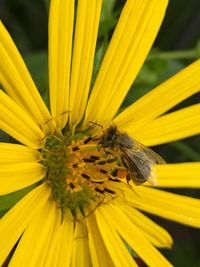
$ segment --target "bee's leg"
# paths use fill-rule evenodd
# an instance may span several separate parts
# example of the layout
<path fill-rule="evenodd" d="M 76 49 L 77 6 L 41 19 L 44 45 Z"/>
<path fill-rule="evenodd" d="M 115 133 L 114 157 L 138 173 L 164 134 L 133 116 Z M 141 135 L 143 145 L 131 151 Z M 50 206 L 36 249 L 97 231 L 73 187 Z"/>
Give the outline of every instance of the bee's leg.
<path fill-rule="evenodd" d="M 131 177 L 129 173 L 128 173 L 126 177 L 127 184 L 132 187 L 129 182 L 131 181 Z"/>
<path fill-rule="evenodd" d="M 52 117 L 46 121 L 40 124 L 40 128 L 41 127 L 46 124 L 47 124 L 53 120 L 55 120 L 61 116 L 66 115 L 64 114 L 68 113 L 72 111 L 65 111 L 55 117 Z"/>

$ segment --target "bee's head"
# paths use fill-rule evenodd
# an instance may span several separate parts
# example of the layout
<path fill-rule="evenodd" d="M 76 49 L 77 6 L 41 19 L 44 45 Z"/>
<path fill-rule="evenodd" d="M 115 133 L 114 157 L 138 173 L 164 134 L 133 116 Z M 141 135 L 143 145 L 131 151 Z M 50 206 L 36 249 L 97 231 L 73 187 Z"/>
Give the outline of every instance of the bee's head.
<path fill-rule="evenodd" d="M 110 126 L 105 132 L 102 136 L 100 140 L 100 145 L 101 143 L 104 148 L 110 147 L 113 147 L 114 146 L 117 132 L 117 127 L 115 126 Z"/>

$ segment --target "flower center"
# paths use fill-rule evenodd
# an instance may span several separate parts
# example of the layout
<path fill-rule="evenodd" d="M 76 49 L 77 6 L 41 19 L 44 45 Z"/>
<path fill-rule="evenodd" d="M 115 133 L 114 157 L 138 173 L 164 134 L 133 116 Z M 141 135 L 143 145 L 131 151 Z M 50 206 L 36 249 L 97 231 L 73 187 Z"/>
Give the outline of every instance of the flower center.
<path fill-rule="evenodd" d="M 70 131 L 65 131 L 65 133 L 57 133 L 47 137 L 41 150 L 42 161 L 41 162 L 46 168 L 46 175 L 45 180 L 52 190 L 52 197 L 64 212 L 67 208 L 74 219 L 83 219 L 96 209 L 99 205 L 109 201 L 116 197 L 116 192 L 110 188 L 110 181 L 120 182 L 120 178 L 116 177 L 119 169 L 119 160 L 112 153 L 105 151 L 99 143 L 99 137 L 94 132 L 93 127 L 91 127 L 82 132 L 76 132 L 72 135 Z M 124 172 L 124 179 L 126 175 Z"/>

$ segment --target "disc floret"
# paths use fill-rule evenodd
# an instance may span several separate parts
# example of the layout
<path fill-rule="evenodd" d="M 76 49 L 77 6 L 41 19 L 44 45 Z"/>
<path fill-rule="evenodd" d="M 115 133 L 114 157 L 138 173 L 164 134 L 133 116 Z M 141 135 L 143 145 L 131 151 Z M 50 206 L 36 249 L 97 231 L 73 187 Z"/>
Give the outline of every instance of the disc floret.
<path fill-rule="evenodd" d="M 117 161 L 112 154 L 109 155 L 105 154 L 105 150 L 99 145 L 98 137 L 94 137 L 86 132 L 77 132 L 73 135 L 68 132 L 67 134 L 57 133 L 46 137 L 41 152 L 41 163 L 46 167 L 46 176 L 44 180 L 51 188 L 52 192 L 52 198 L 63 211 L 68 209 L 74 218 L 84 218 L 99 206 L 115 197 L 115 193 L 109 186 L 109 181 L 119 181 L 118 179 L 113 177 L 112 173 L 116 172 Z"/>

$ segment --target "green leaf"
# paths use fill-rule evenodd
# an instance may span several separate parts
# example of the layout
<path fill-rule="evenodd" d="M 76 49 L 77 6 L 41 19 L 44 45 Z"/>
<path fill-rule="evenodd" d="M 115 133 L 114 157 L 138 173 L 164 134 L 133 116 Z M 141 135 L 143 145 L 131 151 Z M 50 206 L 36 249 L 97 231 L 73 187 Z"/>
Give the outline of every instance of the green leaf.
<path fill-rule="evenodd" d="M 169 144 L 171 146 L 177 150 L 178 151 L 185 155 L 187 158 L 187 160 L 200 161 L 200 153 L 197 151 L 196 151 L 190 146 L 185 142 L 183 141 L 175 141 L 177 142 L 173 142 Z"/>
<path fill-rule="evenodd" d="M 49 85 L 48 84 L 48 71 L 47 73 L 48 67 L 48 60 L 47 51 L 43 50 L 45 51 L 41 51 L 27 54 L 24 58 L 30 72 L 38 88 L 38 89 L 42 95 L 45 95 L 47 90 L 48 90 Z"/>
<path fill-rule="evenodd" d="M 35 188 L 38 184 L 37 182 L 36 184 L 32 185 L 17 191 L 6 195 L 0 196 L 0 215 L 3 214 L 19 201 L 22 198 L 29 192 Z"/>

